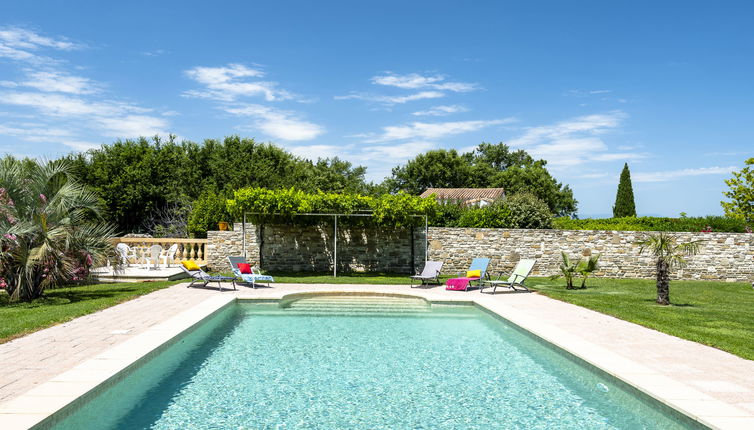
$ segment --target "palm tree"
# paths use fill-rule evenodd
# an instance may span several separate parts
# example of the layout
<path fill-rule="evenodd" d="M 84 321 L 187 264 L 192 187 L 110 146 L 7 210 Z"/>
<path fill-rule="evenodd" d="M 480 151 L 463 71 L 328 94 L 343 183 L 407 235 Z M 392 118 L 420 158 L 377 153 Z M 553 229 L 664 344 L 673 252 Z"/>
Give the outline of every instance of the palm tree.
<path fill-rule="evenodd" d="M 581 264 L 581 258 L 575 261 L 571 261 L 569 256 L 564 252 L 561 251 L 562 261 L 559 267 L 561 274 L 557 274 L 550 277 L 550 279 L 557 279 L 562 276 L 566 282 L 566 289 L 570 290 L 574 289 L 573 281 L 579 269 L 579 265 Z"/>
<path fill-rule="evenodd" d="M 580 288 L 585 289 L 586 287 L 586 282 L 589 276 L 599 269 L 599 263 L 600 253 L 595 255 L 591 256 L 585 261 L 580 261 L 577 267 L 577 272 L 582 275 L 583 279 Z"/>
<path fill-rule="evenodd" d="M 649 235 L 644 239 L 637 243 L 640 247 L 640 254 L 647 250 L 657 257 L 656 266 L 656 275 L 657 303 L 663 305 L 670 305 L 669 291 L 670 279 L 670 269 L 674 267 L 682 267 L 686 262 L 684 257 L 698 254 L 702 240 L 680 243 L 676 243 L 676 239 L 672 236 L 662 232 L 656 235 Z"/>
<path fill-rule="evenodd" d="M 41 163 L 30 160 L 20 160 L 10 157 L 0 158 L 0 287 L 5 288 L 12 301 L 20 300 L 27 301 L 41 296 L 46 288 L 53 287 L 66 282 L 82 280 L 94 264 L 103 264 L 112 246 L 107 239 L 115 233 L 113 227 L 101 220 L 101 208 L 98 197 L 72 178 L 70 164 L 61 161 Z"/>

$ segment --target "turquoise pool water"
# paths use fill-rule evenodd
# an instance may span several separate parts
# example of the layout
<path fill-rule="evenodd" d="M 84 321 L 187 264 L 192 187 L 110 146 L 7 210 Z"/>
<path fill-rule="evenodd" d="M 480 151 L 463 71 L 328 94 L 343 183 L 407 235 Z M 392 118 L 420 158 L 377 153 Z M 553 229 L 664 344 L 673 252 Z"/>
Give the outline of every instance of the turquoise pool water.
<path fill-rule="evenodd" d="M 420 303 L 389 305 L 334 298 L 284 309 L 275 304 L 239 304 L 231 306 L 106 389 L 54 426 L 58 429 L 250 429 L 295 428 L 328 429 L 435 429 L 672 429 L 693 428 L 694 423 L 662 409 L 654 401 L 634 395 L 606 377 L 505 322 L 471 306 L 424 306 Z"/>

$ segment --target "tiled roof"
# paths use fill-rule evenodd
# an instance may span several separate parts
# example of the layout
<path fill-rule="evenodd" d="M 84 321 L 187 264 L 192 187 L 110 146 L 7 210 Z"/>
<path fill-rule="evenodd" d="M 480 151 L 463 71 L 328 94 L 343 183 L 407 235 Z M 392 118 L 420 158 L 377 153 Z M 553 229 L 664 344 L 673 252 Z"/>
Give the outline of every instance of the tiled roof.
<path fill-rule="evenodd" d="M 458 200 L 463 201 L 484 199 L 495 200 L 504 197 L 504 188 L 429 188 L 421 194 L 421 197 L 427 197 L 432 194 L 435 194 L 437 199 L 444 200 Z"/>

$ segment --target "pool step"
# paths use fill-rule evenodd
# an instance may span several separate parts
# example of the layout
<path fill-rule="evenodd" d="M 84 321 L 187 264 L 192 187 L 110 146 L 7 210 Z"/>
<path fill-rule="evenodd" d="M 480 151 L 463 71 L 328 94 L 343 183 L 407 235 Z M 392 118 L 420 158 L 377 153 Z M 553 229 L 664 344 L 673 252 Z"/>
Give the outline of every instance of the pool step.
<path fill-rule="evenodd" d="M 430 304 L 421 299 L 384 296 L 363 296 L 347 295 L 339 296 L 333 295 L 331 296 L 323 296 L 303 298 L 290 303 L 285 306 L 286 311 L 313 313 L 343 313 L 354 314 L 377 313 L 430 313 Z"/>

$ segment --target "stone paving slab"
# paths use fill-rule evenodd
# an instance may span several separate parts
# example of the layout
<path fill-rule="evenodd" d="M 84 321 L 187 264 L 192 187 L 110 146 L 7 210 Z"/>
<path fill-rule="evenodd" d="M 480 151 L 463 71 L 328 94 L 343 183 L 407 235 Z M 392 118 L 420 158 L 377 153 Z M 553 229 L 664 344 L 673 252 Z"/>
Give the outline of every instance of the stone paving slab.
<path fill-rule="evenodd" d="M 7 365 L 0 377 L 0 422 L 14 428 L 24 428 L 48 410 L 64 402 L 63 394 L 77 393 L 77 386 L 48 384 L 62 384 L 79 379 L 96 381 L 106 376 L 90 365 L 94 357 L 122 366 L 123 348 L 130 349 L 130 345 L 150 342 L 146 335 L 197 319 L 191 311 L 220 298 L 223 303 L 233 299 L 278 299 L 295 292 L 384 292 L 406 293 L 438 301 L 474 301 L 545 339 L 630 382 L 642 390 L 716 428 L 754 429 L 754 363 L 713 348 L 677 338 L 580 307 L 535 294 L 524 293 L 488 295 L 474 291 L 464 292 L 446 291 L 442 288 L 412 289 L 407 286 L 278 284 L 271 288 L 252 289 L 241 286 L 237 292 L 206 289 L 188 289 L 182 284 L 161 290 L 114 307 L 0 345 L 0 358 Z M 38 404 L 43 397 L 49 406 L 40 412 Z M 27 412 L 17 414 L 11 413 L 13 409 Z"/>

